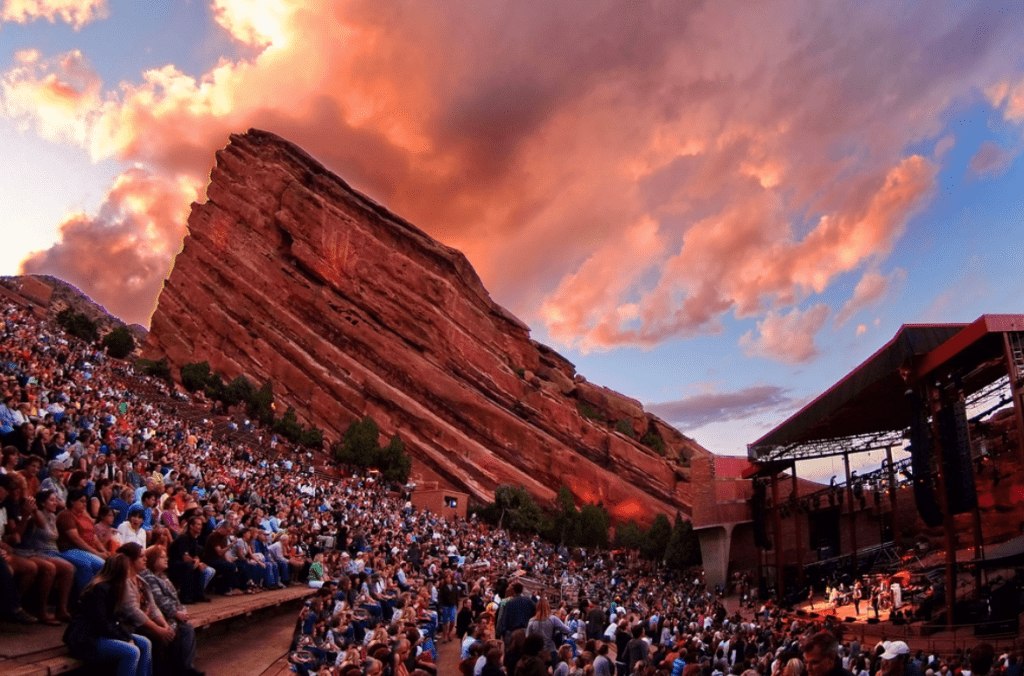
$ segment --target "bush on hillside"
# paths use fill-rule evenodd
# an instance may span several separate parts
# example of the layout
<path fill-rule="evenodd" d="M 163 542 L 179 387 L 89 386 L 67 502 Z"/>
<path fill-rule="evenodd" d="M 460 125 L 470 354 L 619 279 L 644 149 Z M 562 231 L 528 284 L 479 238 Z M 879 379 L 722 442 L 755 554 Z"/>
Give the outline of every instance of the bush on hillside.
<path fill-rule="evenodd" d="M 76 313 L 68 307 L 57 313 L 56 320 L 59 326 L 67 333 L 86 342 L 92 343 L 98 341 L 99 337 L 97 324 L 81 313 Z"/>
<path fill-rule="evenodd" d="M 115 328 L 104 336 L 101 344 L 109 356 L 118 359 L 123 359 L 133 352 L 135 348 L 135 341 L 133 336 L 126 326 L 120 326 Z"/>

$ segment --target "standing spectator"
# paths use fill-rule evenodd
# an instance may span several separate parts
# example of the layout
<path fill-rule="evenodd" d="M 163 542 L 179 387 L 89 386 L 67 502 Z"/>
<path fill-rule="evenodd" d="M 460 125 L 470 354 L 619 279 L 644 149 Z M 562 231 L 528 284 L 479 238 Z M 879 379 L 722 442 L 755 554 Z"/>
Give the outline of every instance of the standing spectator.
<path fill-rule="evenodd" d="M 438 591 L 441 616 L 440 620 L 442 631 L 442 638 L 441 642 L 446 643 L 453 639 L 459 595 L 459 587 L 455 584 L 452 571 L 449 569 L 444 572 L 441 585 Z"/>
<path fill-rule="evenodd" d="M 536 606 L 530 598 L 523 595 L 523 584 L 517 580 L 509 586 L 509 596 L 499 608 L 496 627 L 497 632 L 507 641 L 513 632 L 518 629 L 525 629 L 530 619 L 536 613 Z"/>

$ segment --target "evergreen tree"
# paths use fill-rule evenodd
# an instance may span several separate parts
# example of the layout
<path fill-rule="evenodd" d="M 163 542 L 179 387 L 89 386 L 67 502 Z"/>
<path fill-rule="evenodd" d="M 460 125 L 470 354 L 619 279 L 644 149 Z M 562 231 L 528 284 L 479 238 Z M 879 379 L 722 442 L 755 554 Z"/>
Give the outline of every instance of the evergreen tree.
<path fill-rule="evenodd" d="M 617 527 L 614 542 L 615 547 L 619 548 L 634 549 L 640 549 L 644 539 L 644 533 L 635 521 L 631 520 L 630 521 Z"/>
<path fill-rule="evenodd" d="M 135 342 L 134 338 L 129 330 L 126 326 L 119 326 L 106 334 L 103 339 L 101 345 L 111 357 L 118 359 L 123 359 L 133 352 L 135 348 Z"/>
<path fill-rule="evenodd" d="M 221 394 L 221 401 L 228 407 L 235 406 L 250 399 L 255 392 L 255 388 L 243 375 L 239 375 L 228 384 L 223 390 Z"/>
<path fill-rule="evenodd" d="M 669 568 L 680 569 L 701 564 L 701 558 L 698 538 L 694 532 L 690 521 L 683 519 L 678 513 L 665 553 L 665 563 Z"/>
<path fill-rule="evenodd" d="M 579 520 L 579 544 L 586 547 L 607 548 L 608 542 L 609 514 L 598 504 L 586 504 L 580 509 Z"/>
<path fill-rule="evenodd" d="M 247 403 L 247 411 L 249 416 L 257 420 L 262 424 L 267 426 L 272 425 L 274 418 L 274 414 L 272 406 L 274 402 L 274 397 L 272 389 L 272 383 L 268 380 L 258 391 L 254 392 L 252 396 Z"/>
<path fill-rule="evenodd" d="M 545 520 L 542 512 L 527 492 L 523 486 L 500 485 L 495 491 L 495 506 L 499 515 L 498 524 L 499 528 L 503 527 L 513 530 L 530 533 L 539 533 L 545 529 Z"/>
<path fill-rule="evenodd" d="M 562 545 L 575 546 L 580 541 L 580 525 L 579 518 L 580 514 L 576 507 L 573 496 L 568 487 L 562 484 L 555 501 L 555 514 L 549 539 Z"/>
<path fill-rule="evenodd" d="M 640 549 L 643 557 L 653 561 L 662 561 L 671 535 L 672 527 L 667 518 L 664 514 L 658 514 L 651 526 L 644 534 Z"/>
<path fill-rule="evenodd" d="M 211 373 L 210 364 L 206 361 L 194 363 L 188 363 L 181 366 L 180 371 L 181 382 L 183 387 L 190 392 L 195 392 L 205 388 L 209 381 Z"/>
<path fill-rule="evenodd" d="M 275 433 L 279 434 L 293 443 L 298 443 L 302 440 L 304 431 L 303 426 L 298 422 L 296 413 L 293 407 L 288 407 L 281 419 L 274 421 L 272 428 Z"/>

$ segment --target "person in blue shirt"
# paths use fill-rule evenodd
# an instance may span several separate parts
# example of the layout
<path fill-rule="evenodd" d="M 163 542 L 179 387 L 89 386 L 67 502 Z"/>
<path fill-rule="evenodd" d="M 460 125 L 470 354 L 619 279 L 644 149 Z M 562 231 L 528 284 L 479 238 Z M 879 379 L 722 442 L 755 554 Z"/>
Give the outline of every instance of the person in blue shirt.
<path fill-rule="evenodd" d="M 134 489 L 127 487 L 122 490 L 120 494 L 111 500 L 108 506 L 114 513 L 114 521 L 113 526 L 115 529 L 123 523 L 127 518 L 130 504 L 128 500 L 134 500 Z"/>

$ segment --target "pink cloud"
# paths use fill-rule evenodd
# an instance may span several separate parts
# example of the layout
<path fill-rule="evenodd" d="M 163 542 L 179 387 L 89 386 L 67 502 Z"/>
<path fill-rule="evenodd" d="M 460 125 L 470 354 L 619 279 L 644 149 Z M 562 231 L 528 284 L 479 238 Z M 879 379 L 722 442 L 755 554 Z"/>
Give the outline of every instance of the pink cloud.
<path fill-rule="evenodd" d="M 34 254 L 22 263 L 22 273 L 55 274 L 81 288 L 87 288 L 109 311 L 127 322 L 147 325 L 158 295 L 180 243 L 176 236 L 188 212 L 188 206 L 199 194 L 198 187 L 186 179 L 169 180 L 133 167 L 117 177 L 97 215 L 74 214 L 60 224 L 60 241 L 48 250 Z"/>
<path fill-rule="evenodd" d="M 216 150 L 231 133 L 259 126 L 293 140 L 356 186 L 439 239 L 465 251 L 496 299 L 528 319 L 540 319 L 557 340 L 587 349 L 640 345 L 719 330 L 725 313 L 778 323 L 785 311 L 828 289 L 840 275 L 877 264 L 889 254 L 910 219 L 928 200 L 936 179 L 933 161 L 906 152 L 907 146 L 939 137 L 949 107 L 1005 79 L 1016 40 L 1012 16 L 994 23 L 980 4 L 940 13 L 917 8 L 895 17 L 887 8 L 862 4 L 841 14 L 804 0 L 769 3 L 589 3 L 584 13 L 560 4 L 452 2 L 393 6 L 361 0 L 327 6 L 290 0 L 214 0 L 214 19 L 242 43 L 262 48 L 251 60 L 224 61 L 197 79 L 168 64 L 110 92 L 77 78 L 72 63 L 23 63 L 5 76 L 9 114 L 47 137 L 77 143 L 99 158 L 114 157 L 143 166 L 154 175 L 204 184 Z M 163 233 L 172 249 L 184 233 L 184 219 Z M 975 36 L 971 50 L 959 50 L 965 30 Z"/>
<path fill-rule="evenodd" d="M 12 21 L 18 23 L 26 23 L 43 17 L 52 23 L 59 19 L 71 25 L 77 30 L 92 20 L 106 17 L 108 13 L 107 0 L 4 0 L 0 5 L 0 21 Z"/>
<path fill-rule="evenodd" d="M 831 310 L 827 304 L 822 303 L 802 311 L 795 308 L 785 315 L 769 311 L 763 320 L 757 323 L 758 337 L 750 330 L 741 337 L 739 343 L 747 356 L 756 356 L 792 364 L 810 361 L 818 355 L 819 351 L 814 342 L 814 337 L 823 327 Z"/>
<path fill-rule="evenodd" d="M 835 321 L 836 326 L 842 326 L 860 311 L 877 303 L 884 297 L 894 279 L 905 279 L 905 270 L 898 269 L 886 277 L 875 270 L 866 271 L 856 286 L 853 295 L 844 305 L 836 316 Z"/>
<path fill-rule="evenodd" d="M 985 141 L 980 147 L 978 151 L 971 159 L 968 165 L 970 171 L 979 176 L 992 176 L 1001 174 L 1009 167 L 1015 157 L 1014 153 L 990 141 Z"/>

